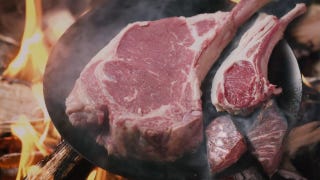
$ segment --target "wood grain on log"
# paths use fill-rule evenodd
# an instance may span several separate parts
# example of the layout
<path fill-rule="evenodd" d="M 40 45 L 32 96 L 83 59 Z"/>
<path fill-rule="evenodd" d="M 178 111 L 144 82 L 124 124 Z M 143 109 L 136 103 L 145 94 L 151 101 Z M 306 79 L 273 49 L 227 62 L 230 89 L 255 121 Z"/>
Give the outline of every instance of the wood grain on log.
<path fill-rule="evenodd" d="M 94 166 L 86 160 L 79 155 L 78 153 L 73 150 L 71 146 L 64 141 L 62 141 L 57 147 L 55 151 L 47 157 L 31 171 L 30 171 L 25 179 L 31 180 L 46 179 L 85 179 L 92 170 L 93 170 Z"/>
<path fill-rule="evenodd" d="M 95 180 L 128 180 L 125 178 L 111 173 L 95 166 L 88 161 L 82 157 L 75 151 L 73 150 L 71 146 L 64 141 L 62 141 L 57 147 L 55 151 L 44 159 L 44 160 L 37 165 L 32 168 L 34 169 L 30 171 L 25 179 L 27 180 L 50 179 L 58 179 L 56 180 L 65 179 L 75 179 L 79 180 L 83 179 L 87 179 L 88 175 L 95 169 L 96 171 Z"/>

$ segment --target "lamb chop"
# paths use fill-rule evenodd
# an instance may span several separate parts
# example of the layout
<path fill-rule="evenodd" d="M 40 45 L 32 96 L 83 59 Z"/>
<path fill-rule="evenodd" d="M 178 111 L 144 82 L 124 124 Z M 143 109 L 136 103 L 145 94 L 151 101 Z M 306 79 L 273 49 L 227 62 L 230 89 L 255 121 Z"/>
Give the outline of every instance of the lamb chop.
<path fill-rule="evenodd" d="M 267 76 L 269 58 L 274 47 L 282 37 L 285 30 L 289 23 L 307 10 L 305 4 L 297 4 L 296 7 L 291 10 L 280 19 L 274 16 L 265 14 L 261 14 L 246 32 L 242 36 L 237 47 L 229 54 L 215 74 L 212 84 L 211 95 L 212 102 L 218 111 L 226 111 L 232 114 L 240 114 L 247 115 L 273 95 L 281 94 L 281 88 L 278 88 L 274 85 L 269 83 Z"/>
<path fill-rule="evenodd" d="M 266 4 L 269 0 L 242 0 L 229 12 L 218 12 L 210 14 L 202 14 L 187 18 L 183 17 L 172 17 L 154 21 L 136 22 L 128 25 L 86 65 L 66 101 L 66 112 L 70 121 L 74 126 L 87 127 L 92 126 L 105 128 L 96 138 L 98 143 L 104 145 L 110 155 L 133 158 L 141 160 L 164 161 L 173 161 L 180 157 L 184 154 L 195 150 L 203 140 L 203 127 L 200 85 L 205 76 L 224 48 L 233 38 L 238 28 L 242 24 L 261 7 Z"/>

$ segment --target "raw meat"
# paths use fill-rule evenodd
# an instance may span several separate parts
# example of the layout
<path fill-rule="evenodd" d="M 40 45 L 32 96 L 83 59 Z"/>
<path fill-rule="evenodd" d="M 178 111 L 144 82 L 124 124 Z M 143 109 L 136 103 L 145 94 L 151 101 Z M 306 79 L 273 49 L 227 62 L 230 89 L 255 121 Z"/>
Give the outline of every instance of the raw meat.
<path fill-rule="evenodd" d="M 138 22 L 130 24 L 125 28 L 87 64 L 76 83 L 74 88 L 66 100 L 66 112 L 71 123 L 75 126 L 81 126 L 85 127 L 89 124 L 99 126 L 105 123 L 108 129 L 96 138 L 98 142 L 106 147 L 109 154 L 121 157 L 131 157 L 142 160 L 165 161 L 174 161 L 185 153 L 194 151 L 203 140 L 203 129 L 200 84 L 212 65 L 218 57 L 223 49 L 234 36 L 238 27 L 269 0 L 243 0 L 229 12 L 219 12 L 211 14 L 201 14 L 189 18 L 181 17 L 167 18 L 155 21 Z"/>
<path fill-rule="evenodd" d="M 215 119 L 210 123 L 206 129 L 207 145 L 207 153 L 211 170 L 212 173 L 216 173 L 221 171 L 238 161 L 241 156 L 247 149 L 246 143 L 244 138 L 241 134 L 237 129 L 232 120 L 230 116 L 226 115 L 227 116 L 221 116 Z"/>
<path fill-rule="evenodd" d="M 267 78 L 268 64 L 272 50 L 277 43 L 282 38 L 283 33 L 287 26 L 292 20 L 306 11 L 306 6 L 303 4 L 297 4 L 295 8 L 290 11 L 279 20 L 274 16 L 265 14 L 261 14 L 257 19 L 250 27 L 248 31 L 244 33 L 240 40 L 238 45 L 228 56 L 221 65 L 213 79 L 211 94 L 211 98 L 212 102 L 218 111 L 227 111 L 233 114 L 241 114 L 245 115 L 251 112 L 264 101 L 270 98 L 273 94 L 277 94 L 281 93 L 281 89 L 269 83 Z"/>
<path fill-rule="evenodd" d="M 262 109 L 259 114 L 252 127 L 247 134 L 248 139 L 252 147 L 252 153 L 258 160 L 260 162 L 266 173 L 270 175 L 274 174 L 278 167 L 281 160 L 282 154 L 282 146 L 287 130 L 287 122 L 285 117 L 283 116 L 273 100 L 269 100 L 266 104 Z"/>

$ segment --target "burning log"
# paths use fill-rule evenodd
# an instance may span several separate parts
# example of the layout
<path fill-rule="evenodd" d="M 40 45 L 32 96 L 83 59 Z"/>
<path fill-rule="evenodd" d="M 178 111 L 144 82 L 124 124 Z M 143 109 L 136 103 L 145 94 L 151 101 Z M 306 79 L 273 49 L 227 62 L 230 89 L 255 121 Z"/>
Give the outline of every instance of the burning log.
<path fill-rule="evenodd" d="M 27 175 L 26 179 L 54 179 L 85 179 L 92 170 L 93 170 L 94 166 L 86 160 L 79 155 L 78 153 L 73 150 L 71 146 L 64 141 L 62 141 L 57 147 L 53 153 L 48 156 L 41 162 L 32 169 Z"/>
<path fill-rule="evenodd" d="M 97 172 L 95 174 L 91 175 L 95 166 L 88 161 L 82 157 L 75 151 L 73 150 L 71 146 L 64 141 L 62 141 L 57 147 L 53 153 L 46 157 L 37 165 L 32 168 L 33 170 L 29 171 L 27 177 L 24 178 L 28 180 L 47 179 L 76 179 L 80 180 L 83 179 L 87 179 L 89 174 L 94 177 L 91 179 L 98 179 L 125 180 L 124 178 L 101 169 Z"/>
<path fill-rule="evenodd" d="M 5 72 L 0 71 L 4 77 L 12 79 L 19 79 L 18 83 L 9 83 L 5 81 L 0 81 L 0 134 L 16 135 L 18 139 L 13 136 L 5 141 L 1 141 L 0 145 L 3 145 L 4 150 L 0 155 L 0 170 L 3 171 L 14 169 L 14 176 L 18 179 L 25 176 L 30 164 L 37 162 L 54 149 L 60 137 L 50 122 L 45 108 L 42 91 L 42 77 L 48 54 L 49 45 L 47 43 L 42 30 L 42 16 L 41 0 L 22 2 L 19 13 L 26 15 L 18 18 L 25 27 L 21 42 L 17 43 L 18 39 L 21 39 L 21 30 L 24 28 L 17 28 L 15 22 L 8 18 L 2 18 L 8 16 L 1 14 L 13 8 L 16 12 L 15 3 L 1 3 L 5 6 L 0 6 L 0 27 L 5 27 L 8 22 L 15 25 L 7 30 L 19 30 L 19 38 L 6 32 L 0 31 L 0 53 L 9 54 L 3 51 L 2 44 L 21 48 L 18 53 L 14 53 L 12 57 L 5 59 L 11 59 L 11 64 L 4 63 L 3 67 L 6 68 Z M 47 158 L 44 162 L 48 161 L 48 164 L 43 164 L 43 168 L 55 166 L 57 170 L 46 171 L 46 173 L 54 172 L 51 177 L 59 178 L 68 175 L 68 177 L 76 177 L 70 179 L 77 179 L 87 177 L 82 173 L 77 173 L 80 172 L 88 172 L 94 167 L 83 159 L 69 147 L 70 151 L 60 146 L 54 153 Z M 20 143 L 15 148 L 11 148 L 11 144 L 6 143 L 11 141 Z M 81 169 L 83 162 L 85 162 L 87 171 Z M 41 178 L 34 179 L 42 179 L 49 176 L 41 176 Z M 64 24 L 64 30 L 69 24 Z M 79 172 L 73 172 L 76 168 Z M 29 84 L 20 83 L 25 81 Z M 0 63 L 4 62 L 0 58 Z M 10 145 L 10 150 L 8 150 L 8 145 Z M 18 143 L 11 143 L 14 145 Z"/>

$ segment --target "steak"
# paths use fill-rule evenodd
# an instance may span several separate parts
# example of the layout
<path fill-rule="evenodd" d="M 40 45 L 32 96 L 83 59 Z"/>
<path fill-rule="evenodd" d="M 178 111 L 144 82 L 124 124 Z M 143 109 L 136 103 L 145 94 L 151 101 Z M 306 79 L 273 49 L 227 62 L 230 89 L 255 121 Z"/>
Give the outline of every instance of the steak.
<path fill-rule="evenodd" d="M 281 113 L 276 104 L 274 100 L 269 100 L 265 105 L 260 112 L 258 116 L 253 125 L 247 134 L 248 139 L 251 145 L 252 149 L 251 148 L 252 153 L 258 160 L 261 164 L 267 174 L 273 175 L 277 169 L 281 160 L 282 154 L 282 146 L 287 130 L 287 122 L 285 117 Z"/>
<path fill-rule="evenodd" d="M 226 111 L 233 114 L 241 114 L 245 115 L 250 113 L 254 109 L 272 96 L 272 95 L 281 93 L 281 88 L 277 88 L 275 85 L 270 84 L 267 78 L 268 66 L 269 59 L 273 48 L 282 37 L 287 26 L 292 20 L 306 11 L 306 8 L 304 4 L 297 4 L 295 8 L 294 8 L 280 19 L 274 16 L 265 14 L 261 14 L 257 19 L 242 36 L 237 47 L 228 55 L 217 71 L 213 79 L 211 93 L 211 98 L 212 102 L 218 111 Z"/>
<path fill-rule="evenodd" d="M 212 173 L 216 173 L 221 171 L 238 161 L 241 156 L 247 149 L 246 143 L 244 138 L 241 134 L 237 129 L 232 120 L 230 116 L 226 115 L 225 116 L 221 116 L 215 119 L 210 123 L 206 129 L 207 145 L 207 152 L 210 168 Z"/>
<path fill-rule="evenodd" d="M 85 127 L 90 126 L 102 126 L 104 130 L 96 136 L 97 142 L 105 146 L 109 154 L 121 157 L 129 157 L 141 160 L 164 161 L 174 161 L 185 153 L 194 151 L 203 140 L 203 129 L 200 85 L 205 76 L 224 48 L 234 36 L 238 27 L 269 0 L 243 0 L 234 7 L 231 12 L 218 12 L 211 14 L 202 14 L 187 18 L 183 17 L 172 17 L 154 21 L 136 22 L 128 25 L 96 55 L 91 59 L 82 72 L 66 101 L 66 112 L 71 123 L 75 126 Z"/>

